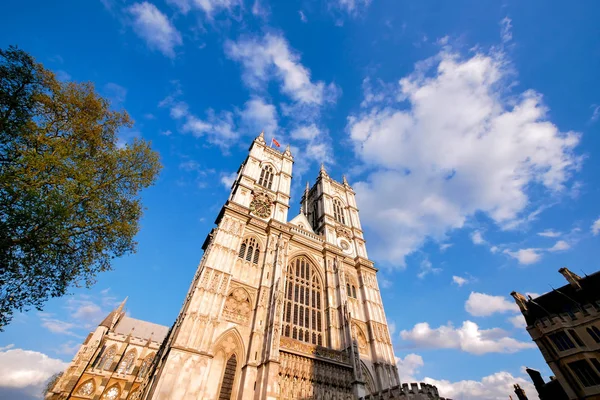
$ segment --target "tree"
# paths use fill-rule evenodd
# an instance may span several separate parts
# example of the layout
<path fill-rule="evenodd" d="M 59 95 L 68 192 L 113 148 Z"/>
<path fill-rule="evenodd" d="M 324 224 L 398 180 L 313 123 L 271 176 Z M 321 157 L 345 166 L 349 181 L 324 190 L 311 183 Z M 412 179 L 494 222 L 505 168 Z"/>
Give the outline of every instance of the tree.
<path fill-rule="evenodd" d="M 51 392 L 54 387 L 62 376 L 64 372 L 58 372 L 51 376 L 46 383 L 42 391 L 42 396 L 44 397 L 50 392 Z"/>
<path fill-rule="evenodd" d="M 112 111 L 108 101 L 97 94 L 92 83 L 61 82 L 30 55 L 14 47 L 0 50 L 0 331 L 9 323 L 14 312 L 36 308 L 40 311 L 47 298 L 62 296 L 73 286 L 91 286 L 99 272 L 110 270 L 112 259 L 134 252 L 137 244 L 134 240 L 142 213 L 140 191 L 155 182 L 161 167 L 158 154 L 152 150 L 148 142 L 136 140 L 129 144 L 118 142 L 118 131 L 123 128 L 131 128 L 133 123 L 126 111 Z"/>

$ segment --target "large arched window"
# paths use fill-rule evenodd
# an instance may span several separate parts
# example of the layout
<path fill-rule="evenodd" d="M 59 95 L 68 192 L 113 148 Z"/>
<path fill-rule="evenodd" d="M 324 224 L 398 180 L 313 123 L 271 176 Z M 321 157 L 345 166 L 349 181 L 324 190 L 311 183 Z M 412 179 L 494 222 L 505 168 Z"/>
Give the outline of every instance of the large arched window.
<path fill-rule="evenodd" d="M 75 390 L 75 395 L 80 396 L 86 397 L 91 396 L 93 395 L 96 389 L 95 382 L 91 379 L 89 379 L 77 388 L 76 392 Z"/>
<path fill-rule="evenodd" d="M 121 393 L 120 387 L 116 384 L 115 384 L 105 391 L 101 398 L 103 400 L 115 400 L 119 398 Z"/>
<path fill-rule="evenodd" d="M 342 224 L 345 224 L 345 216 L 344 216 L 342 203 L 338 199 L 334 199 L 333 201 L 333 205 L 334 217 L 336 221 Z"/>
<path fill-rule="evenodd" d="M 97 365 L 97 368 L 105 370 L 109 370 L 112 364 L 116 351 L 116 346 L 114 345 L 105 350 L 104 352 L 100 359 L 100 360 Z"/>
<path fill-rule="evenodd" d="M 152 353 L 144 358 L 140 367 L 140 369 L 138 373 L 138 377 L 141 378 L 145 378 L 152 364 L 154 357 L 154 353 Z"/>
<path fill-rule="evenodd" d="M 258 245 L 256 239 L 252 238 L 246 238 L 242 243 L 239 250 L 238 257 L 243 259 L 247 261 L 250 261 L 255 264 L 258 264 L 260 252 L 259 246 Z"/>
<path fill-rule="evenodd" d="M 323 324 L 323 320 L 322 311 L 324 307 L 323 287 L 313 264 L 306 257 L 298 257 L 289 264 L 288 268 L 286 284 L 283 335 L 301 341 L 318 345 L 323 345 L 323 338 L 322 334 Z"/>
<path fill-rule="evenodd" d="M 218 400 L 230 400 L 232 394 L 235 377 L 236 370 L 237 366 L 237 362 L 236 355 L 232 354 L 230 358 L 228 359 L 223 376 L 220 390 Z"/>
<path fill-rule="evenodd" d="M 266 165 L 262 168 L 258 184 L 268 189 L 271 189 L 273 181 L 274 171 L 273 173 L 273 169 L 270 165 Z"/>
<path fill-rule="evenodd" d="M 137 355 L 137 350 L 133 349 L 126 353 L 126 354 L 122 360 L 117 370 L 118 375 L 119 374 L 130 374 L 133 369 Z"/>

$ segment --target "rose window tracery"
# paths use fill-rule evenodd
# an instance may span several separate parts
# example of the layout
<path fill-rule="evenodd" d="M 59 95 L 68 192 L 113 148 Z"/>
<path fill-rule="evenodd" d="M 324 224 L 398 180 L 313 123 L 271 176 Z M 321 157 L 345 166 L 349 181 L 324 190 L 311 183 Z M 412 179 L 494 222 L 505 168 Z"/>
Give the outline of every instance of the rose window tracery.
<path fill-rule="evenodd" d="M 227 298 L 224 305 L 223 314 L 224 317 L 233 321 L 244 324 L 248 323 L 252 309 L 252 308 L 248 294 L 243 288 L 235 288 Z"/>
<path fill-rule="evenodd" d="M 91 396 L 95 391 L 95 386 L 94 381 L 90 379 L 84 383 L 79 387 L 75 393 L 76 395 L 81 396 Z"/>

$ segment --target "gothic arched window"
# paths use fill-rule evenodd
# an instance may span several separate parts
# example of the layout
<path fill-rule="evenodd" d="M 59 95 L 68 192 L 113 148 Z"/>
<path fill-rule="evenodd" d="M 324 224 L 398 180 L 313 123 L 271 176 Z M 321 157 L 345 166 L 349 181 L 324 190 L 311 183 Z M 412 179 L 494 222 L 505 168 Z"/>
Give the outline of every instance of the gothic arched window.
<path fill-rule="evenodd" d="M 334 199 L 333 202 L 334 219 L 338 222 L 342 224 L 345 224 L 345 216 L 344 216 L 342 203 L 338 199 Z"/>
<path fill-rule="evenodd" d="M 91 379 L 89 379 L 80 386 L 78 388 L 75 392 L 75 395 L 87 397 L 93 395 L 96 389 L 94 381 Z"/>
<path fill-rule="evenodd" d="M 236 355 L 232 354 L 230 358 L 228 359 L 223 376 L 220 390 L 218 400 L 229 400 L 231 399 L 237 366 L 237 362 Z"/>
<path fill-rule="evenodd" d="M 274 171 L 273 173 L 273 169 L 270 165 L 266 165 L 262 168 L 258 184 L 268 189 L 271 189 L 273 181 Z"/>
<path fill-rule="evenodd" d="M 101 398 L 103 400 L 115 400 L 119 398 L 121 393 L 119 386 L 115 384 L 105 391 Z"/>
<path fill-rule="evenodd" d="M 140 367 L 140 369 L 138 373 L 138 377 L 140 378 L 144 378 L 148 372 L 152 364 L 154 357 L 154 353 L 152 353 L 144 358 Z"/>
<path fill-rule="evenodd" d="M 305 257 L 298 257 L 289 264 L 287 274 L 285 294 L 284 326 L 283 331 L 284 336 L 290 337 L 297 340 L 319 345 L 323 345 L 322 327 L 323 329 L 323 317 L 322 312 L 324 304 L 323 289 L 316 270 L 312 263 Z"/>
<path fill-rule="evenodd" d="M 133 369 L 135 362 L 137 354 L 137 350 L 133 349 L 126 353 L 126 354 L 122 360 L 117 370 L 118 375 L 119 374 L 130 374 Z"/>
<path fill-rule="evenodd" d="M 116 351 L 116 346 L 114 345 L 105 350 L 105 351 L 101 357 L 100 360 L 97 365 L 97 368 L 105 370 L 109 370 L 112 364 Z"/>
<path fill-rule="evenodd" d="M 246 238 L 241 245 L 239 250 L 238 257 L 247 261 L 251 261 L 254 264 L 258 264 L 260 252 L 259 246 L 258 245 L 256 239 L 252 238 Z"/>

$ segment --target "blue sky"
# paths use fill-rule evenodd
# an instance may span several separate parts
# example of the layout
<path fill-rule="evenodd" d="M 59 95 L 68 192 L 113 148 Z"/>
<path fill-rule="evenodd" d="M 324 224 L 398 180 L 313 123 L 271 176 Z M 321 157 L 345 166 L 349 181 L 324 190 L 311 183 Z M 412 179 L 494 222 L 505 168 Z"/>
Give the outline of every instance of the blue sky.
<path fill-rule="evenodd" d="M 127 309 L 131 316 L 170 326 L 177 314 L 202 253 L 201 246 L 228 194 L 229 180 L 245 156 L 249 143 L 260 131 L 291 147 L 295 158 L 291 217 L 299 211 L 298 199 L 306 180 L 314 181 L 322 161 L 335 179 L 346 175 L 357 195 L 370 256 L 380 269 L 380 284 L 403 381 L 426 380 L 437 384 L 445 397 L 486 399 L 507 398 L 512 383 L 519 382 L 534 399 L 534 389 L 523 380 L 523 365 L 550 373 L 538 351 L 531 344 L 509 292 L 540 294 L 565 283 L 556 270 L 564 265 L 581 274 L 597 271 L 595 248 L 600 244 L 599 146 L 600 142 L 600 6 L 595 2 L 530 1 L 526 2 L 347 0 L 298 1 L 238 0 L 103 0 L 51 2 L 24 0 L 5 4 L 0 19 L 0 47 L 17 44 L 65 80 L 93 81 L 98 91 L 137 120 L 134 128 L 120 133 L 123 142 L 142 136 L 160 153 L 164 168 L 156 185 L 143 193 L 145 210 L 137 254 L 115 261 L 114 271 L 102 274 L 92 290 L 76 289 L 70 297 L 49 301 L 43 312 L 20 313 L 0 337 L 0 392 L 24 399 L 39 394 L 41 382 L 68 362 L 86 333 L 119 301 L 129 295 Z M 21 371 L 27 379 L 14 379 L 12 372 Z"/>

